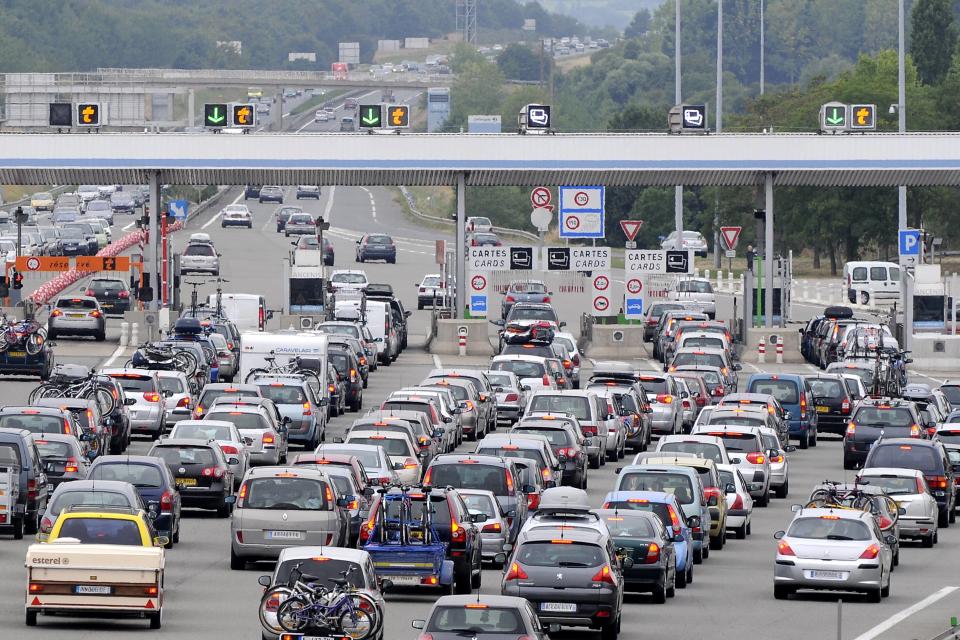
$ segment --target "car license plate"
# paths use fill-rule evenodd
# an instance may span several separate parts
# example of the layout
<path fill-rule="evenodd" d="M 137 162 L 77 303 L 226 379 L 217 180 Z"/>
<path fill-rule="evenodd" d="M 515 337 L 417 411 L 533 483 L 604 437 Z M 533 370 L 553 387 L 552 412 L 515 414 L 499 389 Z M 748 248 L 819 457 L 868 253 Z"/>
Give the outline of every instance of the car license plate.
<path fill-rule="evenodd" d="M 821 570 L 810 570 L 808 578 L 812 579 L 835 580 L 842 580 L 846 578 L 846 572 L 841 571 Z"/>
<path fill-rule="evenodd" d="M 400 586 L 413 586 L 421 584 L 421 578 L 418 576 L 413 576 L 404 575 L 400 576 L 387 576 L 395 585 Z"/>
<path fill-rule="evenodd" d="M 7 356 L 14 357 L 25 357 L 26 353 L 23 351 L 9 351 Z"/>
<path fill-rule="evenodd" d="M 817 413 L 828 413 L 830 409 L 828 406 L 818 405 L 816 408 Z"/>
<path fill-rule="evenodd" d="M 112 587 L 107 585 L 77 585 L 74 589 L 75 594 L 104 595 L 110 595 L 112 592 Z"/>
<path fill-rule="evenodd" d="M 340 640 L 340 637 L 335 638 L 330 636 L 317 636 L 308 635 L 304 636 L 301 636 L 301 640 Z"/>
<path fill-rule="evenodd" d="M 193 478 L 176 478 L 176 482 L 184 486 L 197 486 L 197 479 Z"/>
<path fill-rule="evenodd" d="M 304 538 L 303 532 L 299 531 L 268 531 L 268 539 L 280 539 L 299 540 Z"/>
<path fill-rule="evenodd" d="M 576 603 L 557 603 L 545 602 L 540 604 L 540 610 L 546 612 L 555 612 L 572 613 L 577 611 L 577 607 Z"/>
<path fill-rule="evenodd" d="M 84 318 L 86 314 L 78 313 L 71 313 L 66 315 L 71 318 Z"/>
<path fill-rule="evenodd" d="M 411 539 L 420 540 L 424 539 L 423 538 L 423 531 L 411 530 L 409 532 Z"/>

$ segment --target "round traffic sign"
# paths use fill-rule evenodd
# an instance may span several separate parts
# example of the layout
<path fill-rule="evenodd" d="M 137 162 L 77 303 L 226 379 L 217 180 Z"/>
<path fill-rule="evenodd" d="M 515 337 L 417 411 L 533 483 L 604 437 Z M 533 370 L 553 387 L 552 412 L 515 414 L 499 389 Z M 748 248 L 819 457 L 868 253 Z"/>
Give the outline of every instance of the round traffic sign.
<path fill-rule="evenodd" d="M 534 207 L 537 208 L 545 207 L 551 203 L 552 199 L 552 193 L 547 187 L 536 187 L 531 192 L 531 202 Z"/>
<path fill-rule="evenodd" d="M 587 205 L 589 201 L 589 195 L 585 192 L 581 191 L 574 194 L 574 200 L 575 204 L 582 207 Z"/>
<path fill-rule="evenodd" d="M 628 292 L 632 294 L 636 294 L 641 292 L 643 287 L 641 279 L 634 278 L 627 281 L 626 288 Z"/>
<path fill-rule="evenodd" d="M 575 231 L 580 225 L 580 220 L 578 216 L 568 214 L 565 218 L 564 223 L 565 227 L 571 231 Z"/>
<path fill-rule="evenodd" d="M 601 312 L 606 311 L 609 306 L 609 299 L 605 296 L 599 295 L 594 298 L 593 302 L 593 306 L 596 311 Z"/>
<path fill-rule="evenodd" d="M 600 291 L 605 291 L 609 287 L 610 283 L 609 278 L 603 275 L 599 275 L 593 280 L 594 289 Z"/>
<path fill-rule="evenodd" d="M 40 269 L 41 263 L 40 259 L 37 257 L 29 257 L 26 263 L 27 270 L 32 271 L 36 271 Z"/>
<path fill-rule="evenodd" d="M 549 208 L 543 207 L 537 207 L 532 210 L 530 218 L 532 225 L 539 230 L 546 230 L 552 220 L 552 212 Z"/>
<path fill-rule="evenodd" d="M 486 288 L 487 284 L 486 278 L 481 275 L 474 275 L 471 280 L 471 287 L 476 291 L 482 291 Z"/>

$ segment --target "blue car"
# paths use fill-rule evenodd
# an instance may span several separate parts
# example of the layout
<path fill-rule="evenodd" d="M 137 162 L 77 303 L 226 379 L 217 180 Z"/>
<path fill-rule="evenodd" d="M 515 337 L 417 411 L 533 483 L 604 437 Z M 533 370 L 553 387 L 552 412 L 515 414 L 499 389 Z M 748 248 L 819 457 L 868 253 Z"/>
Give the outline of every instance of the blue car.
<path fill-rule="evenodd" d="M 692 516 L 689 520 L 684 518 L 682 508 L 674 495 L 662 492 L 646 491 L 614 491 L 606 494 L 603 505 L 603 509 L 636 510 L 652 512 L 658 516 L 668 532 L 673 534 L 676 557 L 676 587 L 683 588 L 693 581 L 693 534 L 691 526 L 700 525 L 698 517 Z"/>
<path fill-rule="evenodd" d="M 168 537 L 167 549 L 171 547 L 180 540 L 181 500 L 175 479 L 166 463 L 160 457 L 129 455 L 109 455 L 98 457 L 90 468 L 86 480 L 111 480 L 128 482 L 135 487 L 143 503 L 150 512 L 155 514 L 153 525 L 158 535 Z"/>
<path fill-rule="evenodd" d="M 804 449 L 817 444 L 818 426 L 817 410 L 812 389 L 808 380 L 801 374 L 781 374 L 757 373 L 748 378 L 746 392 L 773 395 L 780 403 L 785 411 L 789 412 L 789 436 L 799 440 L 799 448 Z"/>
<path fill-rule="evenodd" d="M 396 246 L 389 235 L 381 234 L 365 234 L 361 239 L 357 241 L 356 261 L 362 263 L 371 260 L 383 260 L 388 263 L 396 263 Z"/>

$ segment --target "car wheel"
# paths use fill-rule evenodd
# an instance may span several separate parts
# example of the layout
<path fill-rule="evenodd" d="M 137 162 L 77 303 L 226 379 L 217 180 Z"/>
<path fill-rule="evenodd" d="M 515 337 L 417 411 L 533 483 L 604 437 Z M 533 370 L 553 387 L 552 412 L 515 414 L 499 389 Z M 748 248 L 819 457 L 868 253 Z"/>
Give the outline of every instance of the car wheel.
<path fill-rule="evenodd" d="M 721 536 L 711 537 L 709 544 L 711 550 L 721 550 L 723 546 L 722 534 Z"/>
<path fill-rule="evenodd" d="M 856 463 L 850 459 L 844 456 L 843 463 L 843 468 L 846 470 L 851 470 L 856 469 Z"/>
<path fill-rule="evenodd" d="M 466 566 L 461 570 L 454 569 L 455 592 L 460 595 L 469 594 L 472 592 L 471 584 L 472 580 L 471 570 L 470 566 Z"/>
<path fill-rule="evenodd" d="M 688 571 L 686 569 L 682 572 L 676 573 L 675 578 L 675 584 L 676 588 L 685 589 L 688 583 L 687 579 L 688 575 Z"/>
<path fill-rule="evenodd" d="M 22 517 L 14 517 L 12 521 L 13 531 L 12 530 L 13 539 L 18 540 L 23 539 L 24 533 L 24 525 Z"/>
<path fill-rule="evenodd" d="M 774 585 L 774 598 L 779 600 L 783 600 L 787 599 L 792 591 L 789 587 L 778 585 Z"/>
<path fill-rule="evenodd" d="M 747 535 L 747 526 L 745 522 L 744 524 L 739 527 L 735 529 L 735 537 L 738 539 L 745 539 Z"/>
<path fill-rule="evenodd" d="M 481 589 L 482 579 L 482 570 L 478 567 L 476 573 L 471 576 L 471 589 Z"/>
<path fill-rule="evenodd" d="M 928 536 L 922 538 L 922 546 L 925 548 L 933 548 L 935 540 L 933 533 Z"/>
<path fill-rule="evenodd" d="M 693 566 L 689 564 L 686 568 L 686 582 L 688 585 L 694 582 Z"/>
<path fill-rule="evenodd" d="M 767 507 L 769 503 L 769 493 L 765 492 L 761 497 L 756 500 L 757 506 L 762 507 Z"/>
<path fill-rule="evenodd" d="M 101 342 L 105 341 L 105 330 L 101 331 L 95 335 L 95 340 L 99 342 Z"/>
<path fill-rule="evenodd" d="M 26 626 L 37 626 L 38 613 L 37 611 L 25 611 L 25 622 Z"/>
<path fill-rule="evenodd" d="M 30 517 L 29 513 L 25 515 L 24 521 L 23 532 L 28 535 L 32 535 L 36 534 L 39 528 L 38 523 L 40 516 L 39 510 L 33 517 Z"/>
<path fill-rule="evenodd" d="M 946 508 L 938 510 L 938 527 L 943 528 L 949 528 L 949 517 Z"/>
<path fill-rule="evenodd" d="M 789 489 L 788 481 L 785 481 L 783 485 L 775 489 L 775 494 L 777 498 L 782 499 L 787 497 Z"/>
<path fill-rule="evenodd" d="M 956 522 L 956 513 L 955 508 L 952 507 L 948 510 L 949 514 L 948 519 L 951 524 Z"/>
<path fill-rule="evenodd" d="M 589 458 L 589 467 L 592 469 L 600 469 L 600 456 L 598 453 L 597 457 Z"/>
<path fill-rule="evenodd" d="M 149 621 L 150 625 L 150 629 L 160 629 L 162 625 L 162 608 L 161 611 L 156 611 L 158 612 L 148 614 Z"/>
<path fill-rule="evenodd" d="M 877 603 L 881 602 L 882 596 L 882 588 L 878 588 L 867 592 L 866 591 L 867 601 L 871 603 Z M 882 583 L 882 575 L 881 577 L 881 585 Z"/>
<path fill-rule="evenodd" d="M 700 549 L 694 549 L 693 556 L 693 560 L 694 564 L 702 564 L 706 556 L 704 552 L 705 546 L 701 545 Z"/>
<path fill-rule="evenodd" d="M 677 577 L 676 572 L 676 568 L 674 567 L 673 575 L 669 584 L 666 589 L 666 594 L 667 598 L 671 598 L 675 597 L 676 591 L 676 581 Z"/>
<path fill-rule="evenodd" d="M 658 585 L 653 588 L 652 595 L 652 602 L 656 604 L 665 604 L 667 596 L 666 589 L 665 585 Z"/>
<path fill-rule="evenodd" d="M 807 449 L 809 446 L 809 432 L 803 432 L 799 439 L 799 448 L 803 450 Z"/>
<path fill-rule="evenodd" d="M 218 518 L 226 518 L 230 516 L 230 505 L 224 501 L 217 507 L 216 514 Z"/>
<path fill-rule="evenodd" d="M 888 574 L 887 585 L 881 588 L 880 593 L 881 598 L 889 597 L 892 583 L 892 578 Z"/>
<path fill-rule="evenodd" d="M 747 526 L 746 531 L 747 535 L 751 535 L 752 533 L 752 523 L 748 523 Z"/>
<path fill-rule="evenodd" d="M 242 558 L 236 555 L 232 548 L 231 549 L 230 566 L 231 570 L 244 570 L 246 567 L 246 561 Z"/>
<path fill-rule="evenodd" d="M 583 490 L 587 490 L 588 482 L 588 477 L 585 469 L 581 472 L 580 477 L 579 488 Z"/>
<path fill-rule="evenodd" d="M 423 310 L 424 308 L 424 304 L 418 301 L 417 305 L 417 309 L 419 310 Z"/>

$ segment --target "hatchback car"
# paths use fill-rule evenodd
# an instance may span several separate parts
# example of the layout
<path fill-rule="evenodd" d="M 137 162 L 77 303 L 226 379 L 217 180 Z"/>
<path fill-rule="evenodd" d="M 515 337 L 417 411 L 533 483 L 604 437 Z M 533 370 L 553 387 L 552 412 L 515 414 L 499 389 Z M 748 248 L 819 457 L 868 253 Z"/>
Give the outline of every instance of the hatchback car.
<path fill-rule="evenodd" d="M 34 442 L 40 455 L 40 460 L 46 472 L 48 483 L 54 489 L 62 483 L 85 479 L 88 471 L 89 461 L 84 454 L 80 442 L 75 435 L 69 434 L 50 433 L 36 436 Z"/>
<path fill-rule="evenodd" d="M 219 255 L 213 245 L 209 243 L 199 242 L 191 242 L 183 251 L 181 255 L 181 273 L 208 273 L 215 276 L 219 275 L 220 271 L 220 262 Z"/>
<path fill-rule="evenodd" d="M 302 207 L 290 205 L 288 206 L 279 206 L 276 210 L 274 216 L 276 220 L 276 230 L 278 233 L 283 231 L 285 226 L 291 215 L 299 213 L 303 213 Z"/>
<path fill-rule="evenodd" d="M 131 293 L 127 282 L 118 278 L 92 278 L 85 291 L 85 295 L 94 297 L 98 301 L 103 312 L 109 314 L 122 314 L 131 309 Z"/>
<path fill-rule="evenodd" d="M 284 198 L 284 193 L 282 188 L 278 186 L 268 185 L 264 185 L 259 189 L 258 199 L 261 204 L 264 202 L 275 202 L 279 204 L 283 204 Z"/>
<path fill-rule="evenodd" d="M 921 420 L 914 403 L 888 398 L 865 398 L 855 409 L 844 433 L 843 450 L 843 469 L 852 469 L 864 464 L 875 442 L 882 438 L 926 438 L 926 430 L 920 428 Z M 874 466 L 901 466 L 884 464 Z"/>
<path fill-rule="evenodd" d="M 851 397 L 846 383 L 842 377 L 837 374 L 821 373 L 807 376 L 813 393 L 817 418 L 817 430 L 840 435 L 845 431 L 856 401 Z"/>
<path fill-rule="evenodd" d="M 956 506 L 954 488 L 955 480 L 954 471 L 942 442 L 936 440 L 930 441 L 909 438 L 885 437 L 873 445 L 863 465 L 864 469 L 879 468 L 891 468 L 914 469 L 922 473 L 931 493 L 937 502 L 939 510 L 938 517 L 938 526 L 945 529 L 956 520 Z"/>
<path fill-rule="evenodd" d="M 222 397 L 223 402 L 218 401 L 205 415 L 205 419 L 226 421 L 235 425 L 243 437 L 250 438 L 252 442 L 250 448 L 252 465 L 280 465 L 286 458 L 288 446 L 286 435 L 286 424 L 280 422 L 275 413 L 276 409 L 271 410 L 254 404 L 237 404 L 228 397 Z"/>
<path fill-rule="evenodd" d="M 262 397 L 272 400 L 279 410 L 282 417 L 289 419 L 287 437 L 290 442 L 303 445 L 307 450 L 312 450 L 324 440 L 327 421 L 325 407 L 327 403 L 325 398 L 317 397 L 317 393 L 304 376 L 298 375 L 257 375 L 251 381 L 260 388 Z"/>
<path fill-rule="evenodd" d="M 596 512 L 605 523 L 621 556 L 621 561 L 630 558 L 632 566 L 624 566 L 623 573 L 626 592 L 651 592 L 653 603 L 662 604 L 675 595 L 677 567 L 677 547 L 672 530 L 668 529 L 656 514 L 644 511 L 612 509 L 601 509 Z"/>
<path fill-rule="evenodd" d="M 423 310 L 427 305 L 433 308 L 442 303 L 445 294 L 441 274 L 428 274 L 423 277 L 420 283 L 416 284 L 417 290 L 417 306 L 418 310 Z"/>
<path fill-rule="evenodd" d="M 246 205 L 242 204 L 232 204 L 226 206 L 221 212 L 221 227 L 225 228 L 229 226 L 236 226 L 252 228 L 252 213 Z"/>
<path fill-rule="evenodd" d="M 748 379 L 746 389 L 748 393 L 770 394 L 776 398 L 785 411 L 790 412 L 789 425 L 789 437 L 798 438 L 800 449 L 805 449 L 809 446 L 816 446 L 818 419 L 813 391 L 805 376 L 797 374 L 779 374 L 755 373 Z"/>
<path fill-rule="evenodd" d="M 750 484 L 746 482 L 739 468 L 734 465 L 718 464 L 718 471 L 721 481 L 724 485 L 724 491 L 727 504 L 727 529 L 732 530 L 736 538 L 745 539 L 751 532 L 754 501 L 750 493 Z"/>
<path fill-rule="evenodd" d="M 509 527 L 506 516 L 492 492 L 482 489 L 460 489 L 458 492 L 467 506 L 471 514 L 482 513 L 487 517 L 480 525 L 481 551 L 483 561 L 499 566 L 504 555 L 509 549 L 507 539 L 509 535 Z"/>
<path fill-rule="evenodd" d="M 204 386 L 194 408 L 193 415 L 194 419 L 202 419 L 205 414 L 212 406 L 217 398 L 224 396 L 234 396 L 248 398 L 258 398 L 262 397 L 260 389 L 257 385 L 253 384 L 229 383 L 212 383 Z"/>
<path fill-rule="evenodd" d="M 664 434 L 678 434 L 682 432 L 683 415 L 676 381 L 670 375 L 648 374 L 640 374 L 637 379 L 644 390 L 651 409 L 651 427 L 653 432 Z"/>
<path fill-rule="evenodd" d="M 312 215 L 308 213 L 298 212 L 290 214 L 282 229 L 286 238 L 292 235 L 315 235 L 317 231 L 316 223 Z"/>
<path fill-rule="evenodd" d="M 131 432 L 136 433 L 144 433 L 155 438 L 162 434 L 166 429 L 166 396 L 161 387 L 158 372 L 144 369 L 102 369 L 101 373 L 117 381 L 124 390 L 126 397 L 135 401 L 129 408 L 129 413 Z"/>
<path fill-rule="evenodd" d="M 470 629 L 476 638 L 526 638 L 530 640 L 548 640 L 548 628 L 541 623 L 533 606 L 525 598 L 494 595 L 448 595 L 437 599 L 425 620 L 412 620 L 412 628 L 424 630 L 419 637 L 437 640 L 460 640 L 464 637 L 463 629 Z"/>
<path fill-rule="evenodd" d="M 157 370 L 161 390 L 166 397 L 165 408 L 165 420 L 167 428 L 181 420 L 190 419 L 192 412 L 193 399 L 191 389 L 191 385 L 184 373 L 177 371 Z"/>
<path fill-rule="evenodd" d="M 238 487 L 249 466 L 249 444 L 252 444 L 252 439 L 241 436 L 235 425 L 226 421 L 204 420 L 199 421 L 191 420 L 184 420 L 177 423 L 170 432 L 169 439 L 183 439 L 200 440 L 204 442 L 215 441 L 227 459 L 227 463 L 233 474 L 234 486 Z"/>
<path fill-rule="evenodd" d="M 105 315 L 96 298 L 92 296 L 63 296 L 58 299 L 50 313 L 47 323 L 47 336 L 49 340 L 65 335 L 86 335 L 93 336 L 98 342 L 106 339 Z"/>
<path fill-rule="evenodd" d="M 418 454 L 418 449 L 408 434 L 391 431 L 351 431 L 344 440 L 344 445 L 364 445 L 377 446 L 383 448 L 388 457 L 399 482 L 409 485 L 418 483 L 421 475 L 421 466 Z"/>
<path fill-rule="evenodd" d="M 524 436 L 529 434 L 542 436 L 548 441 L 559 463 L 560 473 L 560 484 L 587 489 L 587 476 L 588 456 L 584 436 L 577 426 L 565 420 L 558 420 L 556 416 L 547 414 L 527 417 L 513 427 L 510 432 L 519 436 Z"/>
<path fill-rule="evenodd" d="M 387 263 L 396 263 L 397 253 L 396 245 L 391 237 L 385 234 L 365 234 L 357 241 L 356 256 L 356 261 L 362 263 L 371 260 L 383 260 Z"/>
<path fill-rule="evenodd" d="M 60 484 L 51 496 L 41 519 L 37 538 L 38 542 L 46 542 L 59 513 L 65 509 L 79 505 L 84 505 L 92 509 L 99 507 L 117 507 L 138 510 L 146 510 L 136 489 L 131 483 L 122 481 L 94 480 L 83 479 Z"/>
<path fill-rule="evenodd" d="M 858 483 L 883 489 L 887 495 L 894 499 L 901 512 L 897 520 L 901 538 L 919 539 L 924 547 L 931 548 L 938 541 L 938 505 L 921 471 L 914 469 L 875 467 L 861 470 L 856 477 Z"/>
<path fill-rule="evenodd" d="M 501 318 L 506 319 L 513 305 L 518 302 L 549 303 L 551 302 L 552 293 L 543 281 L 535 280 L 525 280 L 511 282 L 501 302 Z"/>
<path fill-rule="evenodd" d="M 321 188 L 315 185 L 298 185 L 296 191 L 296 199 L 313 199 L 320 200 Z"/>
<path fill-rule="evenodd" d="M 174 475 L 183 506 L 216 510 L 217 517 L 224 518 L 229 517 L 234 498 L 234 482 L 231 464 L 237 464 L 240 460 L 235 457 L 227 458 L 216 441 L 207 441 L 191 439 L 169 438 L 155 443 L 147 455 L 162 458 Z"/>

